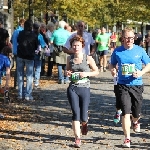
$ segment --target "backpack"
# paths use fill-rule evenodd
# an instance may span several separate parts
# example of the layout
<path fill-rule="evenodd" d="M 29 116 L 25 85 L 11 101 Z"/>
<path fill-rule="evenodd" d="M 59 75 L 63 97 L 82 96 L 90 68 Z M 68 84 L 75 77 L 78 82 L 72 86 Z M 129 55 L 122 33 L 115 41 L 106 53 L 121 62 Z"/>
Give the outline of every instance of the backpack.
<path fill-rule="evenodd" d="M 18 46 L 17 53 L 18 53 L 17 55 L 22 58 L 26 59 L 30 59 L 34 58 L 35 52 L 36 48 L 37 50 L 38 44 L 38 37 L 32 32 L 25 31 L 21 31 L 20 33 L 19 31 L 18 42 Z"/>

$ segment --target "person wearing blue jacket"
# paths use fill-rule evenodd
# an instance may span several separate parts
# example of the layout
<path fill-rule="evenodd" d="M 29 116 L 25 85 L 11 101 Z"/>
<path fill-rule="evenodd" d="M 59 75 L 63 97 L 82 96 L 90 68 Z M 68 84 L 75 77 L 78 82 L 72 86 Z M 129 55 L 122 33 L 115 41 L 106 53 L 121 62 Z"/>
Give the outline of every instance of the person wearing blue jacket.
<path fill-rule="evenodd" d="M 34 66 L 34 72 L 35 70 L 34 75 L 34 87 L 35 89 L 39 88 L 39 84 L 40 76 L 41 71 L 42 55 L 44 55 L 43 50 L 47 45 L 44 40 L 42 35 L 40 33 L 40 25 L 38 23 L 34 23 L 33 26 L 33 32 L 38 35 L 38 39 L 39 45 L 38 49 L 35 51 Z"/>
<path fill-rule="evenodd" d="M 16 61 L 17 53 L 17 48 L 18 44 L 17 39 L 20 31 L 24 30 L 24 24 L 25 20 L 24 19 L 20 19 L 18 28 L 13 32 L 13 34 L 11 38 L 11 42 L 13 46 L 12 50 L 13 48 L 14 61 Z M 16 87 L 17 83 L 16 84 L 17 78 L 17 70 L 15 70 L 14 83 L 14 87 Z M 17 69 L 17 65 L 16 63 L 16 67 Z"/>
<path fill-rule="evenodd" d="M 18 28 L 14 31 L 12 36 L 11 41 L 13 45 L 13 55 L 16 56 L 17 54 L 17 47 L 18 43 L 17 40 L 20 30 L 21 32 L 24 28 L 24 24 L 25 20 L 24 19 L 20 19 Z"/>

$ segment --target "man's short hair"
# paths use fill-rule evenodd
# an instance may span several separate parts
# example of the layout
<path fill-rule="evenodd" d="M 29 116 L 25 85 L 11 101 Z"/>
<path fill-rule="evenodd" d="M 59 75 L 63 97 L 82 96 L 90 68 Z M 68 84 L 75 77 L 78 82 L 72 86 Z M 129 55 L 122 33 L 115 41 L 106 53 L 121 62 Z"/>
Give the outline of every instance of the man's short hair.
<path fill-rule="evenodd" d="M 46 24 L 42 23 L 40 25 L 41 28 L 45 28 L 46 30 Z"/>
<path fill-rule="evenodd" d="M 130 32 L 130 31 L 134 33 L 134 31 L 132 27 L 125 27 L 123 31 L 123 34 L 127 33 L 125 32 Z"/>

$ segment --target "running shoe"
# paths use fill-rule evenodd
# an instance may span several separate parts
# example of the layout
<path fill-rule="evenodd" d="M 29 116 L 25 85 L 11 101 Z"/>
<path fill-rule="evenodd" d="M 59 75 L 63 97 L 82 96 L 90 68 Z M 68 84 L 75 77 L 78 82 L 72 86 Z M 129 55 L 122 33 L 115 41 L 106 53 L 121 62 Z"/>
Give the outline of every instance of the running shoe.
<path fill-rule="evenodd" d="M 133 131 L 136 132 L 140 132 L 140 123 L 138 121 L 135 125 L 133 122 Z"/>
<path fill-rule="evenodd" d="M 28 101 L 33 101 L 33 97 L 31 95 L 30 97 L 26 96 L 25 95 L 25 100 Z"/>
<path fill-rule="evenodd" d="M 122 146 L 126 148 L 130 148 L 130 144 L 131 140 L 127 139 L 126 138 Z"/>
<path fill-rule="evenodd" d="M 103 70 L 105 73 L 107 71 L 105 66 Z"/>
<path fill-rule="evenodd" d="M 114 123 L 116 123 L 116 124 L 120 122 L 120 114 L 116 112 L 116 114 L 114 116 L 114 121 L 113 119 Z"/>
<path fill-rule="evenodd" d="M 2 114 L 0 114 L 0 119 L 4 119 L 4 115 Z"/>
<path fill-rule="evenodd" d="M 4 93 L 4 101 L 9 103 L 10 101 L 9 91 L 7 90 L 5 90 Z"/>
<path fill-rule="evenodd" d="M 81 140 L 82 139 L 79 138 L 75 139 L 74 147 L 76 148 L 80 148 L 81 144 Z"/>
<path fill-rule="evenodd" d="M 87 135 L 88 130 L 87 123 L 86 124 L 82 124 L 82 128 L 81 129 L 82 135 Z"/>

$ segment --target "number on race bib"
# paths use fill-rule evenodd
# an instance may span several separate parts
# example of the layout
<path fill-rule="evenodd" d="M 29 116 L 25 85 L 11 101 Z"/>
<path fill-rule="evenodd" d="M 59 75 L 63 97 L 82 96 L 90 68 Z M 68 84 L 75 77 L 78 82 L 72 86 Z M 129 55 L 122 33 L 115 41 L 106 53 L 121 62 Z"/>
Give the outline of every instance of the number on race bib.
<path fill-rule="evenodd" d="M 135 73 L 135 64 L 123 64 L 122 67 L 122 75 L 131 75 L 134 71 Z"/>

